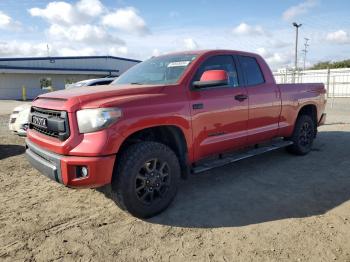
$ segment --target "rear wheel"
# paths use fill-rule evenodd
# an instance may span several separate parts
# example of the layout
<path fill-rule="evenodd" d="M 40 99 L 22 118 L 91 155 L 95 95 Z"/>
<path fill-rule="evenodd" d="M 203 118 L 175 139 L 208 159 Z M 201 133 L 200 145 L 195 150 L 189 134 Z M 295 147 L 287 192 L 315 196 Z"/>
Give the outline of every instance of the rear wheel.
<path fill-rule="evenodd" d="M 293 135 L 287 139 L 293 142 L 293 145 L 286 147 L 288 151 L 294 154 L 301 155 L 305 155 L 311 151 L 312 146 L 315 136 L 315 127 L 316 129 L 313 119 L 308 115 L 301 115 L 297 119 L 293 133 Z"/>
<path fill-rule="evenodd" d="M 118 166 L 112 184 L 112 189 L 119 205 L 136 217 L 145 218 L 153 216 L 161 212 L 169 206 L 176 194 L 180 176 L 180 168 L 178 160 L 174 152 L 168 147 L 163 144 L 155 142 L 142 142 L 131 146 L 124 152 L 118 162 Z"/>

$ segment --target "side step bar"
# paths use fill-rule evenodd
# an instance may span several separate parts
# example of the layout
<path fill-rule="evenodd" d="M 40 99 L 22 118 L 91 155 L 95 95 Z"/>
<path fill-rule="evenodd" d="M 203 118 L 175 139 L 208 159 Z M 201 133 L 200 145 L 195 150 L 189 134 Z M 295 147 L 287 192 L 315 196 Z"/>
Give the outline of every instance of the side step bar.
<path fill-rule="evenodd" d="M 244 159 L 258 155 L 278 149 L 286 147 L 293 144 L 293 142 L 291 141 L 285 141 L 281 140 L 283 141 L 277 141 L 273 142 L 270 144 L 266 145 L 246 151 L 238 153 L 232 154 L 228 154 L 228 155 L 218 159 L 212 160 L 197 166 L 192 169 L 192 171 L 194 174 L 210 170 L 211 169 L 223 166 L 232 163 L 236 162 L 240 160 Z"/>

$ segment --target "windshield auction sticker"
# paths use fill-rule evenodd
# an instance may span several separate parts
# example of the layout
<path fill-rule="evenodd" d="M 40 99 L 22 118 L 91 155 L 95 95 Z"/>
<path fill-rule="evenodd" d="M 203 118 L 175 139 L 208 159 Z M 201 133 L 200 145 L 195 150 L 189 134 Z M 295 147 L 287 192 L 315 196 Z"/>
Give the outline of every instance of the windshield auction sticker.
<path fill-rule="evenodd" d="M 169 63 L 167 67 L 183 67 L 187 66 L 190 62 L 191 61 L 176 61 L 178 62 L 173 62 Z"/>

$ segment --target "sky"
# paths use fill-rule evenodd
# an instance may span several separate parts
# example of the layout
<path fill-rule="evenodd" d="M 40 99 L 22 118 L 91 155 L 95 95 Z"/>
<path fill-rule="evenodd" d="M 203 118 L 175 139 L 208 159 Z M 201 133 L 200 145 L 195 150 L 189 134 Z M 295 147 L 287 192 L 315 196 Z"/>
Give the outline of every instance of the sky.
<path fill-rule="evenodd" d="M 144 1 L 128 0 L 73 0 L 54 1 L 40 0 L 0 0 L 0 57 L 62 56 L 109 55 L 145 60 L 149 57 L 175 51 L 205 49 L 230 49 L 256 52 L 263 56 L 273 69 L 292 67 L 294 62 L 295 29 L 292 25 L 293 21 L 302 24 L 299 30 L 298 61 L 299 66 L 303 66 L 305 37 L 309 39 L 307 48 L 306 67 L 321 61 L 335 61 L 350 58 L 350 0 L 277 0 L 254 1 L 250 0 L 240 1 L 178 0 L 174 1 L 166 0 L 161 1 L 153 0 Z"/>

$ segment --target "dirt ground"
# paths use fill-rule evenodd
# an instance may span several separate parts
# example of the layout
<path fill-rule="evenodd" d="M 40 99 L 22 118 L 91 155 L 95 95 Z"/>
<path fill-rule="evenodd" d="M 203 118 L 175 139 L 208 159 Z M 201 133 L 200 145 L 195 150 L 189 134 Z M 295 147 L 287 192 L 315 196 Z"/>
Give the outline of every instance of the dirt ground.
<path fill-rule="evenodd" d="M 282 149 L 195 176 L 183 182 L 175 201 L 163 214 L 148 220 L 139 220 L 120 210 L 115 203 L 98 190 L 77 190 L 66 188 L 42 176 L 28 164 L 24 157 L 24 140 L 9 133 L 7 129 L 8 115 L 0 116 L 0 260 L 9 261 L 187 261 L 350 261 L 350 100 L 344 100 L 329 111 L 328 123 L 321 128 L 312 152 L 304 157 L 291 156 Z"/>

